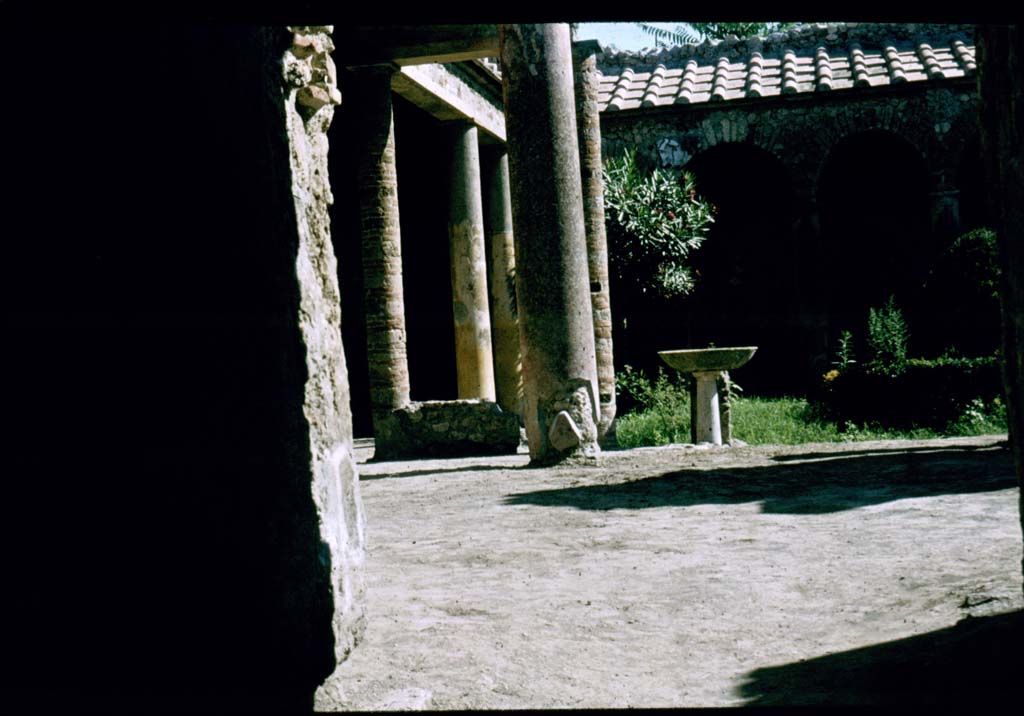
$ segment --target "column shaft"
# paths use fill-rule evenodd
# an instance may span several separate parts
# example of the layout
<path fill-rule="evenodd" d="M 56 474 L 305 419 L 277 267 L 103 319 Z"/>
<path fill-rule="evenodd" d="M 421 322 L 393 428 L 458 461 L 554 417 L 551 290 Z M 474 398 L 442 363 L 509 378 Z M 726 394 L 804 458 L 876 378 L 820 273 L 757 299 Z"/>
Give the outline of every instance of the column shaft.
<path fill-rule="evenodd" d="M 495 387 L 487 290 L 487 275 L 477 127 L 473 124 L 459 122 L 450 127 L 451 169 L 449 228 L 452 293 L 455 330 L 458 392 L 459 399 L 478 398 L 495 401 Z"/>
<path fill-rule="evenodd" d="M 721 424 L 720 420 L 718 383 L 721 374 L 717 371 L 710 372 L 698 372 L 694 374 L 695 388 L 696 421 L 693 430 L 695 443 L 708 442 L 717 445 L 722 445 Z"/>
<path fill-rule="evenodd" d="M 516 285 L 525 396 L 524 419 L 532 461 L 536 464 L 592 458 L 598 453 L 597 436 L 599 413 L 593 318 L 590 297 L 572 73 L 571 43 L 567 24 L 500 25 L 502 63 L 517 268 Z"/>
<path fill-rule="evenodd" d="M 608 269 L 608 255 L 604 203 L 603 169 L 598 101 L 600 78 L 596 59 L 601 46 L 595 41 L 576 42 L 573 47 L 575 91 L 583 202 L 591 299 L 594 325 L 597 375 L 601 416 L 598 425 L 598 437 L 602 437 L 611 429 L 616 413 L 615 383 Z"/>
<path fill-rule="evenodd" d="M 356 142 L 360 152 L 358 170 L 360 207 L 362 227 L 362 253 L 370 394 L 376 434 L 381 426 L 381 419 L 409 402 L 409 389 L 402 275 L 401 245 L 391 90 L 391 70 L 375 69 L 360 71 L 349 101 L 361 117 L 360 132 Z"/>
<path fill-rule="evenodd" d="M 487 235 L 489 240 L 491 313 L 494 355 L 495 385 L 498 403 L 503 410 L 522 415 L 523 392 L 519 338 L 515 299 L 515 253 L 507 152 L 503 148 L 487 169 L 488 216 Z"/>

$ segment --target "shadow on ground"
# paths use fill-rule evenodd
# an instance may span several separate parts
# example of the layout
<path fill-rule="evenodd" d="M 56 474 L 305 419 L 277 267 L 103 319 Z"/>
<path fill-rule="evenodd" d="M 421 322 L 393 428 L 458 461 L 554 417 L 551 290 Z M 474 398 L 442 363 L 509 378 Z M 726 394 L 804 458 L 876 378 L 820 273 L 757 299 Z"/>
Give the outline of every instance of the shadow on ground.
<path fill-rule="evenodd" d="M 457 473 L 482 471 L 503 470 L 511 471 L 522 469 L 523 466 L 515 465 L 504 466 L 500 465 L 464 465 L 459 467 L 449 468 L 432 468 L 400 472 L 384 473 L 376 475 L 360 474 L 359 479 L 362 481 L 395 478 L 410 477 L 448 473 Z"/>
<path fill-rule="evenodd" d="M 507 495 L 504 504 L 528 504 L 542 506 L 568 506 L 585 510 L 640 509 L 653 507 L 743 503 L 763 500 L 762 513 L 817 514 L 835 512 L 904 498 L 984 492 L 1016 487 L 1017 483 L 1009 450 L 993 447 L 985 449 L 951 449 L 874 454 L 822 453 L 804 456 L 815 460 L 764 466 L 681 470 L 634 480 L 623 474 L 621 482 L 570 487 Z"/>
<path fill-rule="evenodd" d="M 870 448 L 859 450 L 846 450 L 832 454 L 820 452 L 778 455 L 772 456 L 772 460 L 782 462 L 804 461 L 815 459 L 841 459 L 848 456 L 881 455 L 899 453 L 923 453 L 927 454 L 957 452 L 966 452 L 982 450 L 992 450 L 996 448 L 1008 448 L 1008 442 L 1004 440 L 994 446 L 988 445 L 969 445 L 949 447 L 923 446 L 912 446 L 889 448 Z"/>
<path fill-rule="evenodd" d="M 1017 611 L 994 616 L 967 618 L 948 628 L 908 638 L 785 665 L 758 669 L 749 674 L 739 690 L 747 705 L 863 705 L 867 706 L 902 705 L 971 707 L 972 711 L 1019 701 L 1020 645 L 1024 639 L 1024 612 Z"/>

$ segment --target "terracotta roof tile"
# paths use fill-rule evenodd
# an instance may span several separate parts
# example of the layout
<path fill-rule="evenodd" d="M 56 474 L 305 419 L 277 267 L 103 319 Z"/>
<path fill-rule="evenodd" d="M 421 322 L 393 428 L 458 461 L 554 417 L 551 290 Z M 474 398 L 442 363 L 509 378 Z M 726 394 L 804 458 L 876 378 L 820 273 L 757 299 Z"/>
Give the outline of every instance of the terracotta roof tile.
<path fill-rule="evenodd" d="M 651 55 L 624 53 L 605 54 L 599 62 L 602 73 L 599 102 L 602 111 L 616 111 L 665 106 L 874 87 L 969 76 L 977 71 L 971 25 L 904 25 L 847 23 L 803 26 L 788 33 L 776 33 L 765 38 L 708 42 L 674 48 Z"/>

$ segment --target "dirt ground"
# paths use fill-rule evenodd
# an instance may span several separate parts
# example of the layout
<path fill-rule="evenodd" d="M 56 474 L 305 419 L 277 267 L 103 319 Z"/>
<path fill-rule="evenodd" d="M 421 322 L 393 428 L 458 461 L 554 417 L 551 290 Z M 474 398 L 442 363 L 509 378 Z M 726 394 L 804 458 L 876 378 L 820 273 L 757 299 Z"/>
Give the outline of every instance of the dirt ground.
<path fill-rule="evenodd" d="M 526 456 L 371 463 L 372 445 L 359 442 L 361 489 L 367 517 L 367 628 L 364 640 L 317 693 L 316 710 L 692 707 L 767 704 L 985 703 L 1019 691 L 1020 643 L 1024 643 L 1019 494 L 1004 436 L 935 440 L 718 448 L 679 446 L 604 452 L 597 467 L 528 469 Z"/>

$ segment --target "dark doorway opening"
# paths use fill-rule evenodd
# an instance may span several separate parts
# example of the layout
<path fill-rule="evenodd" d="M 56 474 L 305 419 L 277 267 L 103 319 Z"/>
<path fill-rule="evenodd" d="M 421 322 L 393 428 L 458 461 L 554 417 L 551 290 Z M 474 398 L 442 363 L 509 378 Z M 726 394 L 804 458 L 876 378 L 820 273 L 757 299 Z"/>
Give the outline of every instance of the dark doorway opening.
<path fill-rule="evenodd" d="M 912 342 L 915 324 L 922 325 L 918 318 L 931 311 L 920 288 L 940 250 L 930 232 L 928 173 L 919 151 L 903 138 L 880 129 L 847 136 L 832 148 L 819 177 L 817 197 L 821 220 L 821 265 L 808 267 L 806 272 L 813 276 L 819 308 L 825 314 L 829 345 L 834 354 L 841 331 L 850 330 L 864 346 L 869 309 L 883 306 L 891 295 L 909 323 Z"/>
<path fill-rule="evenodd" d="M 715 221 L 703 246 L 692 258 L 697 280 L 694 292 L 684 302 L 688 347 L 758 345 L 757 355 L 734 377 L 750 394 L 775 395 L 797 392 L 804 386 L 794 333 L 798 327 L 795 248 L 792 237 L 794 201 L 792 183 L 782 163 L 769 152 L 748 143 L 723 143 L 698 154 L 684 168 L 695 176 L 698 192 L 715 207 Z"/>

